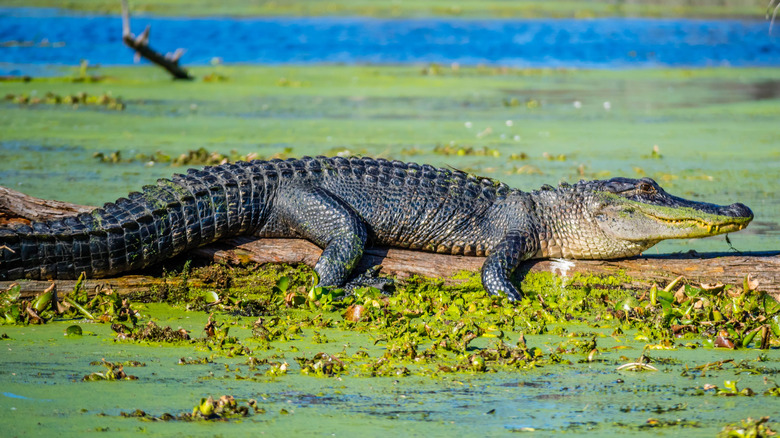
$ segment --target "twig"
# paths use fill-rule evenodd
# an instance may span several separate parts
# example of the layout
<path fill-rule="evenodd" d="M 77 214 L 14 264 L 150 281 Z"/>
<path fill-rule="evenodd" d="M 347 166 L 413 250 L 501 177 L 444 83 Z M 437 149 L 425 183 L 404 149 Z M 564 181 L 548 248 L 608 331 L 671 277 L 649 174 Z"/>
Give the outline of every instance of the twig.
<path fill-rule="evenodd" d="M 771 34 L 772 32 L 774 22 L 777 14 L 780 9 L 780 0 L 770 0 L 767 9 L 766 14 L 766 18 L 769 19 L 769 9 L 773 9 L 770 23 L 769 32 L 767 33 Z"/>
<path fill-rule="evenodd" d="M 178 65 L 178 61 L 186 50 L 179 48 L 173 54 L 169 53 L 164 56 L 154 50 L 148 45 L 150 30 L 150 26 L 147 26 L 141 34 L 136 36 L 131 32 L 130 27 L 129 8 L 126 0 L 121 0 L 122 10 L 122 39 L 125 44 L 136 52 L 136 61 L 139 57 L 143 57 L 151 62 L 160 66 L 170 73 L 176 79 L 181 79 L 192 80 L 193 78 L 185 69 Z"/>

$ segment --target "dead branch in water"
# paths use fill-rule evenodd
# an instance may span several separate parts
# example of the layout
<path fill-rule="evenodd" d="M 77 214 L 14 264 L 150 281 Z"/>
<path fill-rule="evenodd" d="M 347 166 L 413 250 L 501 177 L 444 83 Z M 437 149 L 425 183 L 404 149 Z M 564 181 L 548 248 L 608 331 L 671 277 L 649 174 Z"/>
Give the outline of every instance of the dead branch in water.
<path fill-rule="evenodd" d="M 162 55 L 154 50 L 148 45 L 149 41 L 150 28 L 149 24 L 141 34 L 137 36 L 132 33 L 130 29 L 129 7 L 126 0 L 121 0 L 122 10 L 122 20 L 123 26 L 122 39 L 125 44 L 135 51 L 137 59 L 140 56 L 155 64 L 160 66 L 170 73 L 176 79 L 181 79 L 192 80 L 193 78 L 186 70 L 179 65 L 179 60 L 186 50 L 179 48 L 173 53 L 169 53 Z"/>

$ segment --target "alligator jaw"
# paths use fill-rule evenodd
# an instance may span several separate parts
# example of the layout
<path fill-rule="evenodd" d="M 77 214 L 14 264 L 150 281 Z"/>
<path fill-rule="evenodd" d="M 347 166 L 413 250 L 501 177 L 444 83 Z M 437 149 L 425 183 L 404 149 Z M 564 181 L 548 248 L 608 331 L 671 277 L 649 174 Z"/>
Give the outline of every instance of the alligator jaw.
<path fill-rule="evenodd" d="M 666 199 L 670 201 L 667 205 L 636 201 L 612 194 L 605 194 L 606 202 L 597 217 L 603 230 L 615 238 L 634 242 L 653 240 L 701 238 L 738 231 L 746 227 L 753 219 L 752 211 L 741 203 L 724 206 L 690 201 L 668 195 Z"/>
<path fill-rule="evenodd" d="M 700 230 L 704 236 L 711 236 L 739 231 L 746 227 L 753 218 L 740 218 L 737 220 L 728 220 L 716 223 L 705 221 L 695 218 L 670 219 L 656 216 L 650 214 L 647 216 L 651 217 L 660 223 L 668 226 L 684 228 L 690 230 Z M 700 237 L 697 232 L 695 236 L 683 236 L 679 238 L 694 237 Z"/>

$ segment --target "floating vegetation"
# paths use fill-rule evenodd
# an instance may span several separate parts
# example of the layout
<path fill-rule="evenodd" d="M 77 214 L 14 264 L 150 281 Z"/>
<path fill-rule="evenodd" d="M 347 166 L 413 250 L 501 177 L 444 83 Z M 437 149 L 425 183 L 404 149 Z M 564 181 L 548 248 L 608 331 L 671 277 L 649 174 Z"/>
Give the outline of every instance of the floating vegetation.
<path fill-rule="evenodd" d="M 660 149 L 658 145 L 654 145 L 652 151 L 649 155 L 643 155 L 642 158 L 651 159 L 662 159 L 663 157 L 660 153 Z"/>
<path fill-rule="evenodd" d="M 131 307 L 128 299 L 117 294 L 108 286 L 98 287 L 91 296 L 82 285 L 86 277 L 82 274 L 77 281 L 73 291 L 58 297 L 56 283 L 52 283 L 43 293 L 33 299 L 22 299 L 21 286 L 16 283 L 10 285 L 8 289 L 0 294 L 0 324 L 15 324 L 19 325 L 36 324 L 42 324 L 55 319 L 84 318 L 97 322 L 106 322 L 127 321 L 133 323 L 137 321 L 138 314 Z M 80 335 L 80 329 L 77 325 L 66 328 L 66 335 L 71 336 Z"/>
<path fill-rule="evenodd" d="M 459 156 L 479 156 L 500 157 L 501 153 L 496 149 L 491 149 L 486 146 L 480 147 L 482 148 L 467 146 L 461 146 L 454 142 L 452 142 L 443 145 L 438 143 L 433 149 L 433 153 L 437 155 L 452 156 L 450 155 Z"/>
<path fill-rule="evenodd" d="M 421 377 L 448 385 L 494 375 L 502 382 L 509 376 L 526 376 L 530 387 L 540 375 L 554 375 L 596 366 L 599 373 L 614 373 L 618 381 L 633 379 L 642 371 L 641 379 L 661 379 L 670 374 L 697 380 L 717 377 L 718 387 L 699 383 L 676 389 L 687 397 L 707 397 L 715 404 L 721 398 L 738 396 L 751 401 L 780 395 L 780 389 L 768 379 L 776 374 L 762 348 L 762 326 L 768 326 L 767 345 L 776 348 L 780 343 L 770 324 L 778 314 L 775 303 L 764 302 L 758 284 L 749 278 L 740 286 L 686 284 L 683 278 L 637 293 L 619 288 L 629 280 L 616 277 L 599 278 L 573 275 L 562 288 L 561 280 L 547 273 L 526 275 L 523 286 L 526 296 L 516 304 L 485 293 L 476 274 L 464 273 L 445 281 L 413 277 L 398 283 L 392 296 L 373 288 L 358 288 L 345 297 L 340 291 L 311 287 L 313 274 L 309 268 L 274 265 L 259 267 L 215 266 L 188 268 L 169 278 L 176 288 L 184 275 L 189 285 L 187 291 L 172 301 L 177 308 L 210 312 L 194 327 L 187 330 L 148 320 L 136 325 L 114 323 L 119 338 L 171 349 L 165 368 L 178 362 L 177 376 L 192 375 L 199 381 L 247 381 L 272 385 L 300 385 L 300 378 L 316 377 L 353 385 L 357 378 L 391 377 L 393 382 L 408 378 L 407 385 L 418 385 Z M 234 405 L 205 397 L 190 411 L 182 413 L 150 414 L 146 409 L 127 412 L 122 415 L 148 421 L 223 421 L 266 410 L 250 400 Z M 654 417 L 612 424 L 629 429 L 703 427 L 684 399 L 677 403 L 628 406 L 628 412 L 647 412 Z M 723 358 L 688 365 L 677 357 L 649 357 L 651 350 L 715 348 L 710 342 L 723 329 L 738 349 L 759 353 L 754 361 Z M 87 376 L 89 381 L 125 379 L 133 362 L 92 363 L 107 369 Z M 264 302 L 263 315 L 250 318 L 236 314 L 241 302 Z M 153 377 L 161 365 L 151 360 L 149 373 L 141 378 L 143 384 Z M 768 377 L 763 388 L 755 377 L 747 384 L 741 374 Z M 635 349 L 645 344 L 641 354 L 622 356 L 618 351 Z M 276 396 L 269 397 L 274 412 L 283 415 L 280 404 Z M 670 391 L 652 383 L 647 391 Z M 758 330 L 750 343 L 742 335 Z M 737 329 L 737 336 L 728 331 L 729 325 Z M 723 319 L 709 316 L 719 311 Z M 179 353 L 179 349 L 190 349 L 193 353 Z M 680 411 L 674 418 L 663 415 Z M 177 320 L 201 317 L 195 314 Z M 542 367 L 542 373 L 527 373 Z"/>
<path fill-rule="evenodd" d="M 522 166 L 514 166 L 510 172 L 512 174 L 526 174 L 530 175 L 534 174 L 538 175 L 542 175 L 544 174 L 540 168 L 536 166 L 530 165 L 524 165 Z"/>
<path fill-rule="evenodd" d="M 303 357 L 295 358 L 296 362 L 300 365 L 302 374 L 320 377 L 328 377 L 342 374 L 347 370 L 344 362 L 334 355 L 330 355 L 326 353 L 317 353 L 310 359 Z"/>
<path fill-rule="evenodd" d="M 100 362 L 92 362 L 91 365 L 102 365 L 108 369 L 104 372 L 94 372 L 83 377 L 81 381 L 106 381 L 129 380 L 137 380 L 137 376 L 127 375 L 123 369 L 126 364 L 109 362 L 104 359 Z M 129 366 L 140 366 L 133 363 Z"/>
<path fill-rule="evenodd" d="M 205 345 L 211 352 L 215 350 L 220 352 L 228 357 L 250 355 L 251 351 L 241 343 L 237 337 L 233 336 L 229 336 L 229 327 L 224 324 L 217 323 L 212 313 L 204 329 L 206 336 L 204 339 L 199 340 L 201 344 Z"/>
<path fill-rule="evenodd" d="M 284 77 L 280 77 L 276 83 L 277 86 L 282 87 L 298 88 L 307 86 L 311 85 L 306 82 L 298 80 L 291 79 Z"/>
<path fill-rule="evenodd" d="M 188 332 L 183 329 L 174 330 L 170 327 L 160 327 L 154 321 L 150 321 L 146 324 L 132 328 L 122 324 L 112 324 L 111 328 L 117 333 L 117 339 L 122 340 L 148 341 L 153 342 L 163 342 L 168 343 L 186 341 L 191 339 Z"/>
<path fill-rule="evenodd" d="M 750 418 L 741 420 L 739 424 L 732 424 L 725 426 L 721 432 L 716 436 L 719 438 L 767 438 L 776 435 L 776 432 L 769 428 L 767 424 L 769 420 L 769 417 L 763 417 L 757 420 Z"/>
<path fill-rule="evenodd" d="M 516 97 L 506 98 L 502 99 L 503 106 L 508 107 L 517 107 L 522 105 L 529 109 L 535 109 L 539 108 L 543 105 L 540 100 L 532 98 L 528 98 L 522 102 Z"/>
<path fill-rule="evenodd" d="M 198 365 L 214 363 L 211 359 L 207 358 L 185 358 L 183 357 L 179 359 L 178 364 L 181 365 Z"/>
<path fill-rule="evenodd" d="M 132 418 L 136 418 L 148 421 L 225 421 L 247 417 L 251 415 L 250 409 L 256 413 L 261 413 L 262 409 L 257 407 L 257 401 L 251 399 L 244 405 L 239 404 L 232 395 L 224 395 L 215 400 L 212 396 L 201 399 L 191 411 L 175 415 L 166 412 L 158 417 L 148 414 L 140 409 L 130 412 L 121 412 L 121 417 Z"/>
<path fill-rule="evenodd" d="M 519 152 L 521 153 L 514 153 L 510 154 L 509 159 L 512 161 L 518 161 L 525 160 L 529 158 L 527 154 L 523 152 Z"/>
<path fill-rule="evenodd" d="M 542 157 L 549 161 L 566 161 L 568 157 L 564 154 L 553 154 L 546 152 L 542 153 Z"/>
<path fill-rule="evenodd" d="M 204 148 L 199 148 L 180 155 L 175 157 L 164 152 L 158 151 L 152 154 L 137 154 L 129 158 L 123 156 L 122 152 L 118 150 L 110 153 L 100 152 L 93 153 L 93 158 L 102 163 L 126 163 L 141 162 L 149 165 L 153 165 L 157 163 L 167 163 L 173 166 L 191 166 L 218 165 L 238 161 L 249 161 L 261 159 L 283 159 L 288 157 L 292 152 L 292 148 L 285 148 L 283 152 L 274 154 L 269 156 L 262 156 L 254 152 L 243 155 L 239 153 L 235 150 L 231 150 L 227 155 L 216 151 L 209 151 Z"/>
<path fill-rule="evenodd" d="M 74 94 L 59 95 L 52 92 L 47 92 L 41 97 L 25 93 L 16 94 L 12 93 L 5 94 L 5 100 L 22 105 L 26 105 L 30 106 L 37 105 L 67 105 L 77 109 L 80 105 L 91 106 L 99 106 L 107 109 L 120 111 L 124 110 L 126 106 L 120 97 L 114 97 L 109 93 L 104 93 L 100 95 L 90 95 L 85 92 Z"/>
<path fill-rule="evenodd" d="M 716 395 L 723 396 L 754 396 L 755 392 L 750 388 L 744 388 L 740 390 L 737 386 L 738 381 L 730 380 L 726 380 L 724 383 L 723 388 L 718 388 L 717 386 L 709 384 L 704 386 L 705 391 L 712 390 Z"/>
<path fill-rule="evenodd" d="M 217 72 L 213 72 L 205 75 L 204 74 L 203 81 L 206 82 L 225 82 L 229 81 L 229 77 L 223 74 Z"/>

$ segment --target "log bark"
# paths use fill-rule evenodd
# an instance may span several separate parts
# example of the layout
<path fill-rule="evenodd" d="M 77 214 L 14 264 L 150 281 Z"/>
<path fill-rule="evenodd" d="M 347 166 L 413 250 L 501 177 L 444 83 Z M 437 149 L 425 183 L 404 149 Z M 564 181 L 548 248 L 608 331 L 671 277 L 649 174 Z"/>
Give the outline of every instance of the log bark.
<path fill-rule="evenodd" d="M 122 40 L 126 45 L 135 51 L 136 55 L 142 57 L 163 68 L 167 71 L 176 79 L 192 80 L 194 78 L 183 68 L 178 64 L 179 58 L 184 54 L 184 49 L 179 48 L 173 54 L 169 53 L 165 55 L 160 54 L 148 45 L 150 30 L 150 26 L 147 26 L 143 32 L 138 36 L 134 35 L 130 29 L 129 7 L 126 0 L 121 0 L 122 10 L 122 19 L 123 25 Z"/>
<path fill-rule="evenodd" d="M 628 259 L 608 260 L 532 260 L 518 270 L 517 276 L 521 277 L 530 272 L 551 272 L 565 278 L 571 278 L 574 273 L 601 276 L 612 276 L 622 278 L 622 287 L 632 289 L 648 288 L 654 283 L 664 285 L 681 275 L 692 284 L 706 283 L 741 284 L 746 275 L 759 282 L 759 288 L 773 295 L 776 299 L 780 298 L 780 251 L 769 252 L 733 253 L 690 253 L 646 256 Z M 243 236 L 227 239 L 193 251 L 195 255 L 231 264 L 259 263 L 302 263 L 313 267 L 321 252 L 320 248 L 308 241 L 297 239 L 263 239 Z M 412 275 L 447 279 L 461 271 L 479 272 L 484 261 L 484 257 L 457 256 L 381 247 L 367 248 L 357 270 L 366 269 L 371 266 L 382 265 L 382 273 L 404 279 Z"/>
<path fill-rule="evenodd" d="M 92 211 L 95 207 L 86 206 L 36 198 L 8 188 L 0 186 L 0 226 L 6 226 L 16 223 L 22 223 L 27 224 L 31 221 L 43 221 L 53 219 L 57 219 L 80 213 Z"/>
<path fill-rule="evenodd" d="M 678 276 L 684 276 L 691 284 L 706 283 L 741 284 L 746 275 L 760 282 L 758 287 L 780 300 L 780 251 L 742 253 L 694 253 L 658 255 L 616 260 L 566 260 L 542 260 L 527 262 L 518 272 L 518 278 L 529 272 L 548 271 L 569 279 L 576 273 L 600 276 L 613 276 L 622 279 L 621 287 L 632 289 L 648 288 L 654 283 L 664 285 Z M 241 236 L 227 239 L 192 251 L 190 255 L 229 264 L 266 263 L 306 264 L 313 267 L 322 250 L 309 241 L 297 239 L 270 239 Z M 429 253 L 393 248 L 367 248 L 358 270 L 382 264 L 382 273 L 403 279 L 413 275 L 441 278 L 448 283 L 458 283 L 450 277 L 461 271 L 478 272 L 485 258 Z M 56 218 L 94 208 L 34 198 L 0 186 L 0 217 L 15 217 L 15 220 Z M 145 291 L 164 283 L 163 279 L 147 276 L 127 275 L 110 279 L 90 280 L 86 287 L 92 288 L 100 284 L 109 284 L 118 292 Z M 25 295 L 43 291 L 51 281 L 20 281 Z M 57 280 L 59 290 L 70 290 L 76 282 Z M 0 290 L 6 289 L 11 282 L 0 282 Z"/>

